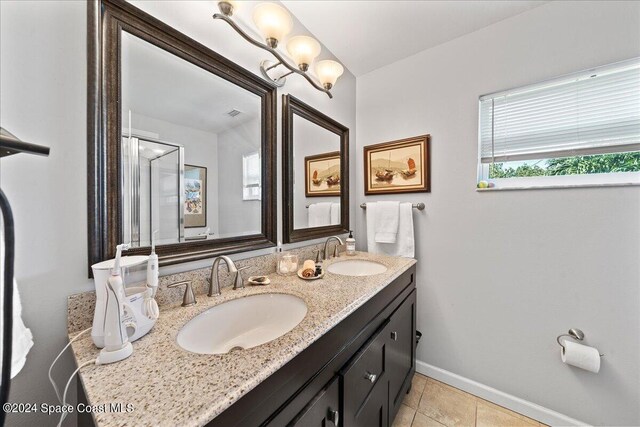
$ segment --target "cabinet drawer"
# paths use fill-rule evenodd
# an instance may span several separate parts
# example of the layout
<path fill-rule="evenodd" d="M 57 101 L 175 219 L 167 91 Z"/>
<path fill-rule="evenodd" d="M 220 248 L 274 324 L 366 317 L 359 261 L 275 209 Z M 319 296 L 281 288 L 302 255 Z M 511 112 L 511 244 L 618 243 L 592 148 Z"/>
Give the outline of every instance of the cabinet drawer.
<path fill-rule="evenodd" d="M 291 422 L 286 425 L 289 427 L 322 427 L 337 426 L 341 425 L 339 410 L 339 403 L 340 399 L 339 392 L 339 387 L 337 377 L 334 377 Z"/>
<path fill-rule="evenodd" d="M 387 319 L 360 350 L 342 370 L 340 373 L 342 378 L 345 420 L 348 420 L 350 416 L 355 416 L 371 391 L 378 382 L 382 381 L 386 381 L 385 370 L 385 352 L 386 336 L 384 332 L 388 323 Z"/>

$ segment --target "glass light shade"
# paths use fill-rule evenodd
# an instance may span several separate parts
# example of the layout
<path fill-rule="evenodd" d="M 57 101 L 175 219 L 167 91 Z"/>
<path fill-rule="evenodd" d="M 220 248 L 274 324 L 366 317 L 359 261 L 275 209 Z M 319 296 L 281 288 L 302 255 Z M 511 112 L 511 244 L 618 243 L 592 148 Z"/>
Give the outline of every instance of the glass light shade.
<path fill-rule="evenodd" d="M 253 13 L 253 21 L 268 43 L 273 47 L 291 31 L 293 26 L 293 22 L 291 17 L 285 8 L 273 3 L 263 3 L 256 6 Z"/>
<path fill-rule="evenodd" d="M 325 60 L 317 62 L 315 69 L 318 78 L 324 87 L 328 90 L 334 85 L 339 77 L 343 74 L 344 70 L 343 66 L 339 63 L 335 61 L 331 60 Z"/>
<path fill-rule="evenodd" d="M 316 40 L 311 37 L 305 36 L 297 36 L 290 39 L 287 44 L 287 50 L 301 70 L 305 71 L 315 58 L 320 54 L 321 48 L 320 44 Z"/>

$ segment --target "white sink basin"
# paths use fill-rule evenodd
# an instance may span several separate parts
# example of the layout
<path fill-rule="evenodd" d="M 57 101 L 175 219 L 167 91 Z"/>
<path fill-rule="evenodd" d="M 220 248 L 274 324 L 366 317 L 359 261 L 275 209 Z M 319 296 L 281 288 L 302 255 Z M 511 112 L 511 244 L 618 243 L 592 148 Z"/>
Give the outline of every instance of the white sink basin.
<path fill-rule="evenodd" d="M 213 307 L 199 315 L 184 325 L 177 335 L 177 342 L 182 348 L 191 352 L 203 354 L 222 354 L 227 353 L 231 350 L 251 348 L 271 341 L 287 333 L 302 321 L 307 312 L 307 306 L 302 299 L 292 295 L 284 294 L 259 294 L 232 300 Z"/>
<path fill-rule="evenodd" d="M 369 276 L 383 273 L 388 269 L 382 264 L 377 262 L 365 260 L 347 260 L 333 263 L 327 267 L 328 271 L 335 274 L 351 276 Z"/>

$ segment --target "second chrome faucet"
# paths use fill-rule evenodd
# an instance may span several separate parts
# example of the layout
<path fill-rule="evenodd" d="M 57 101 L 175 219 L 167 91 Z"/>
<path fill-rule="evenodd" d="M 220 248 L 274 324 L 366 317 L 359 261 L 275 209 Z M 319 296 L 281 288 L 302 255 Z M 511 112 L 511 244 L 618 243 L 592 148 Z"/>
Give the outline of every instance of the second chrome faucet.
<path fill-rule="evenodd" d="M 328 250 L 329 244 L 332 240 L 336 240 L 337 242 L 336 246 L 334 248 L 333 257 L 338 257 L 339 255 L 339 248 L 344 244 L 341 238 L 337 236 L 332 236 L 328 238 L 327 238 L 324 245 L 323 254 L 323 259 L 326 260 L 330 258 L 329 252 Z"/>

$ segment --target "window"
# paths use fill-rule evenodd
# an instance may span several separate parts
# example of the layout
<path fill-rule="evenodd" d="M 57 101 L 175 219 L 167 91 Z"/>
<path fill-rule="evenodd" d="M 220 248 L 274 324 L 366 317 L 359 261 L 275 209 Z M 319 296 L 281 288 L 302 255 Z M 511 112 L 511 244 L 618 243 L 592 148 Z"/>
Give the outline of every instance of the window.
<path fill-rule="evenodd" d="M 243 155 L 243 200 L 261 200 L 261 164 L 259 151 L 248 155 Z"/>
<path fill-rule="evenodd" d="M 579 185 L 622 184 L 640 184 L 640 58 L 634 59 L 573 74 L 542 83 L 480 97 L 479 130 L 479 179 L 491 182 L 496 188 Z"/>

